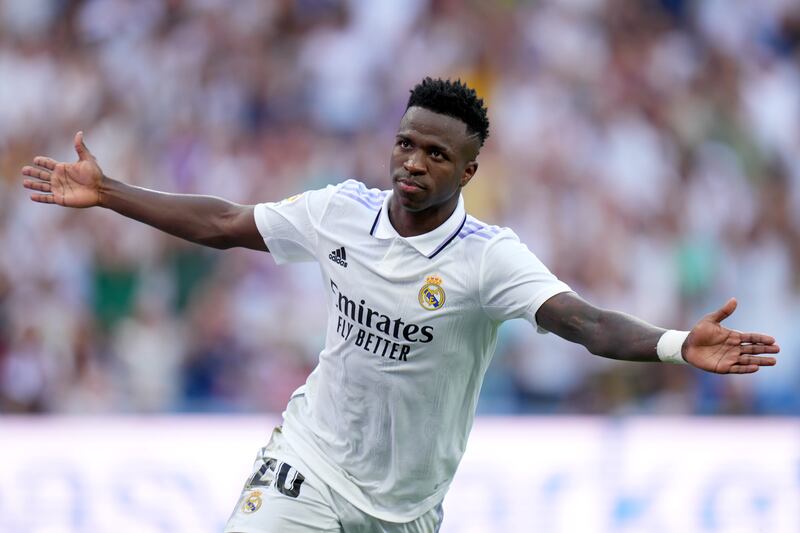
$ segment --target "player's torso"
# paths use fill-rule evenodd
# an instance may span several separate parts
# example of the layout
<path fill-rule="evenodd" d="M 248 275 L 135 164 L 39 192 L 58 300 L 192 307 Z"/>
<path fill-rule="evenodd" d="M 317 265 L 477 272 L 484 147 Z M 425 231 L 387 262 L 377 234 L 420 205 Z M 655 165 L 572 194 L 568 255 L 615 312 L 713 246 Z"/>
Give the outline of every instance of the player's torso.
<path fill-rule="evenodd" d="M 462 210 L 459 222 L 442 225 L 441 244 L 421 252 L 420 244 L 386 232 L 374 231 L 384 205 L 385 194 L 364 189 L 348 181 L 328 203 L 316 229 L 315 254 L 320 266 L 328 309 L 326 344 L 317 366 L 302 389 L 297 410 L 286 409 L 287 434 L 306 444 L 319 469 L 330 469 L 329 481 L 353 498 L 418 505 L 422 494 L 434 501 L 444 493 L 464 449 L 482 379 L 496 339 L 497 323 L 490 320 L 481 305 L 479 286 L 482 252 L 489 237 L 477 239 Z"/>
<path fill-rule="evenodd" d="M 459 326 L 475 321 L 480 310 L 477 295 L 477 281 L 454 256 L 446 255 L 436 260 L 427 259 L 401 239 L 376 242 L 371 242 L 344 241 L 333 238 L 320 240 L 329 250 L 321 269 L 326 290 L 329 315 L 329 349 L 343 343 L 359 349 L 377 365 L 397 366 L 401 370 L 409 361 L 418 360 L 434 346 L 438 352 L 446 345 L 453 344 Z"/>
<path fill-rule="evenodd" d="M 320 233 L 317 253 L 326 290 L 329 315 L 326 351 L 347 351 L 349 357 L 357 357 L 369 367 L 391 372 L 423 372 L 465 363 L 455 360 L 461 355 L 469 357 L 459 346 L 476 334 L 475 328 L 486 327 L 487 321 L 481 309 L 478 288 L 478 258 L 471 256 L 457 237 L 432 259 L 423 255 L 402 237 L 379 239 L 370 233 L 378 211 L 357 205 L 333 201 L 324 219 Z"/>

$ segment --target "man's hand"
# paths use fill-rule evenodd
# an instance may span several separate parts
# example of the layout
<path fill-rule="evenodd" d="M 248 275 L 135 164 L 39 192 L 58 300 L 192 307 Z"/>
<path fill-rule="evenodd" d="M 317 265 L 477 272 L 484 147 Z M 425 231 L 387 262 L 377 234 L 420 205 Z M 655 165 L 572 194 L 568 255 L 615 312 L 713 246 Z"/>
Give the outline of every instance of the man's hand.
<path fill-rule="evenodd" d="M 78 161 L 74 163 L 66 163 L 58 162 L 48 157 L 38 156 L 33 159 L 34 166 L 24 166 L 21 174 L 35 179 L 25 179 L 22 184 L 25 188 L 39 192 L 31 195 L 31 200 L 42 203 L 58 204 L 66 207 L 83 208 L 99 205 L 100 201 L 100 188 L 103 178 L 103 173 L 94 157 L 83 142 L 83 132 L 78 132 L 75 136 L 74 141 L 75 149 L 78 155 Z"/>
<path fill-rule="evenodd" d="M 776 358 L 760 356 L 760 354 L 771 354 L 778 353 L 780 349 L 773 337 L 758 333 L 745 333 L 722 327 L 721 322 L 733 313 L 737 305 L 736 299 L 732 298 L 721 308 L 707 315 L 696 324 L 686 339 L 682 347 L 682 354 L 685 360 L 695 367 L 711 372 L 723 374 L 732 373 L 752 373 L 757 371 L 760 366 L 772 366 L 776 364 Z"/>
<path fill-rule="evenodd" d="M 30 196 L 32 201 L 78 208 L 101 206 L 170 234 L 192 242 L 220 249 L 240 247 L 263 251 L 268 250 L 254 219 L 255 206 L 237 204 L 215 197 L 198 195 L 172 194 L 129 185 L 105 176 L 95 158 L 84 144 L 82 132 L 78 132 L 73 141 L 79 160 L 74 163 L 61 163 L 48 157 L 36 156 L 32 166 L 24 166 L 22 174 L 34 179 L 24 179 L 23 187 L 38 192 Z"/>

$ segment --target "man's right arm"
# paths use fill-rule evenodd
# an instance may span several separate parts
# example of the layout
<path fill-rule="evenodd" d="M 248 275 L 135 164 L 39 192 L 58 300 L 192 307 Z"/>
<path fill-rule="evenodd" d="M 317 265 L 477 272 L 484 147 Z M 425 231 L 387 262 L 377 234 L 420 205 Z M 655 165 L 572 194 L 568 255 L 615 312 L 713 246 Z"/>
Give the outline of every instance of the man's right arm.
<path fill-rule="evenodd" d="M 84 144 L 82 132 L 77 132 L 74 141 L 79 160 L 74 163 L 64 163 L 42 156 L 34 158 L 33 166 L 25 166 L 21 173 L 30 178 L 23 181 L 24 187 L 37 192 L 31 195 L 32 201 L 76 208 L 101 206 L 181 238 L 200 244 L 221 249 L 241 247 L 264 251 L 269 251 L 259 232 L 254 219 L 254 206 L 236 204 L 216 197 L 165 193 L 125 184 L 105 176 L 95 158 Z"/>
<path fill-rule="evenodd" d="M 254 217 L 254 206 L 236 204 L 217 197 L 199 195 L 171 194 L 128 185 L 104 176 L 99 189 L 99 205 L 178 237 L 199 244 L 219 249 L 242 247 L 256 250 L 269 251 L 257 228 Z"/>

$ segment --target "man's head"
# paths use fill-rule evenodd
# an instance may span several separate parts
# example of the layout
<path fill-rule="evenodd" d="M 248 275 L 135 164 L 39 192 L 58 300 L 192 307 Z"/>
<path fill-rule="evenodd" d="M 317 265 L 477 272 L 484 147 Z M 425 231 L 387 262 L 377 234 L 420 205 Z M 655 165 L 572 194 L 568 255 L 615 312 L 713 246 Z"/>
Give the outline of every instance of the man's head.
<path fill-rule="evenodd" d="M 475 90 L 470 88 L 459 80 L 453 81 L 427 77 L 412 89 L 407 105 L 407 109 L 415 106 L 458 119 L 465 124 L 468 134 L 475 137 L 479 142 L 478 149 L 482 147 L 489 134 L 489 121 L 483 99 L 479 98 Z"/>
<path fill-rule="evenodd" d="M 489 132 L 489 124 L 486 107 L 474 90 L 458 81 L 434 79 L 428 77 L 412 89 L 405 112 L 398 129 L 390 164 L 394 189 L 400 207 L 412 212 L 426 211 L 450 213 L 455 207 L 460 189 L 467 184 L 474 175 L 478 166 L 476 158 Z"/>

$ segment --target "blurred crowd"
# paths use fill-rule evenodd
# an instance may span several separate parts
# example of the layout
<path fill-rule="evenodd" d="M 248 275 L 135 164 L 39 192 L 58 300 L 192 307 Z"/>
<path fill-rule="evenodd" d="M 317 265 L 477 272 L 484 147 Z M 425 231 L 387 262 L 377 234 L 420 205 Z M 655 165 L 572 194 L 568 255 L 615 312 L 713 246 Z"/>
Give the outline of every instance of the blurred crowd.
<path fill-rule="evenodd" d="M 0 413 L 221 412 L 280 411 L 311 369 L 323 344 L 325 311 L 319 272 L 312 263 L 278 268 L 268 255 L 244 250 L 215 251 L 188 244 L 103 209 L 75 210 L 30 202 L 18 170 L 37 154 L 73 160 L 72 135 L 81 129 L 106 174 L 133 184 L 171 192 L 211 194 L 246 204 L 270 201 L 352 177 L 387 189 L 390 146 L 410 88 L 425 76 L 461 78 L 478 90 L 489 106 L 492 134 L 481 154 L 478 175 L 464 191 L 469 211 L 488 222 L 511 227 L 553 271 L 591 302 L 634 314 L 658 325 L 683 329 L 736 295 L 740 306 L 727 325 L 776 335 L 782 347 L 778 365 L 749 376 L 715 376 L 679 366 L 625 363 L 599 358 L 552 335 L 539 335 L 523 320 L 505 324 L 481 394 L 480 413 L 741 414 L 800 414 L 800 4 L 795 0 L 560 0 L 487 2 L 450 0 L 0 0 Z"/>

